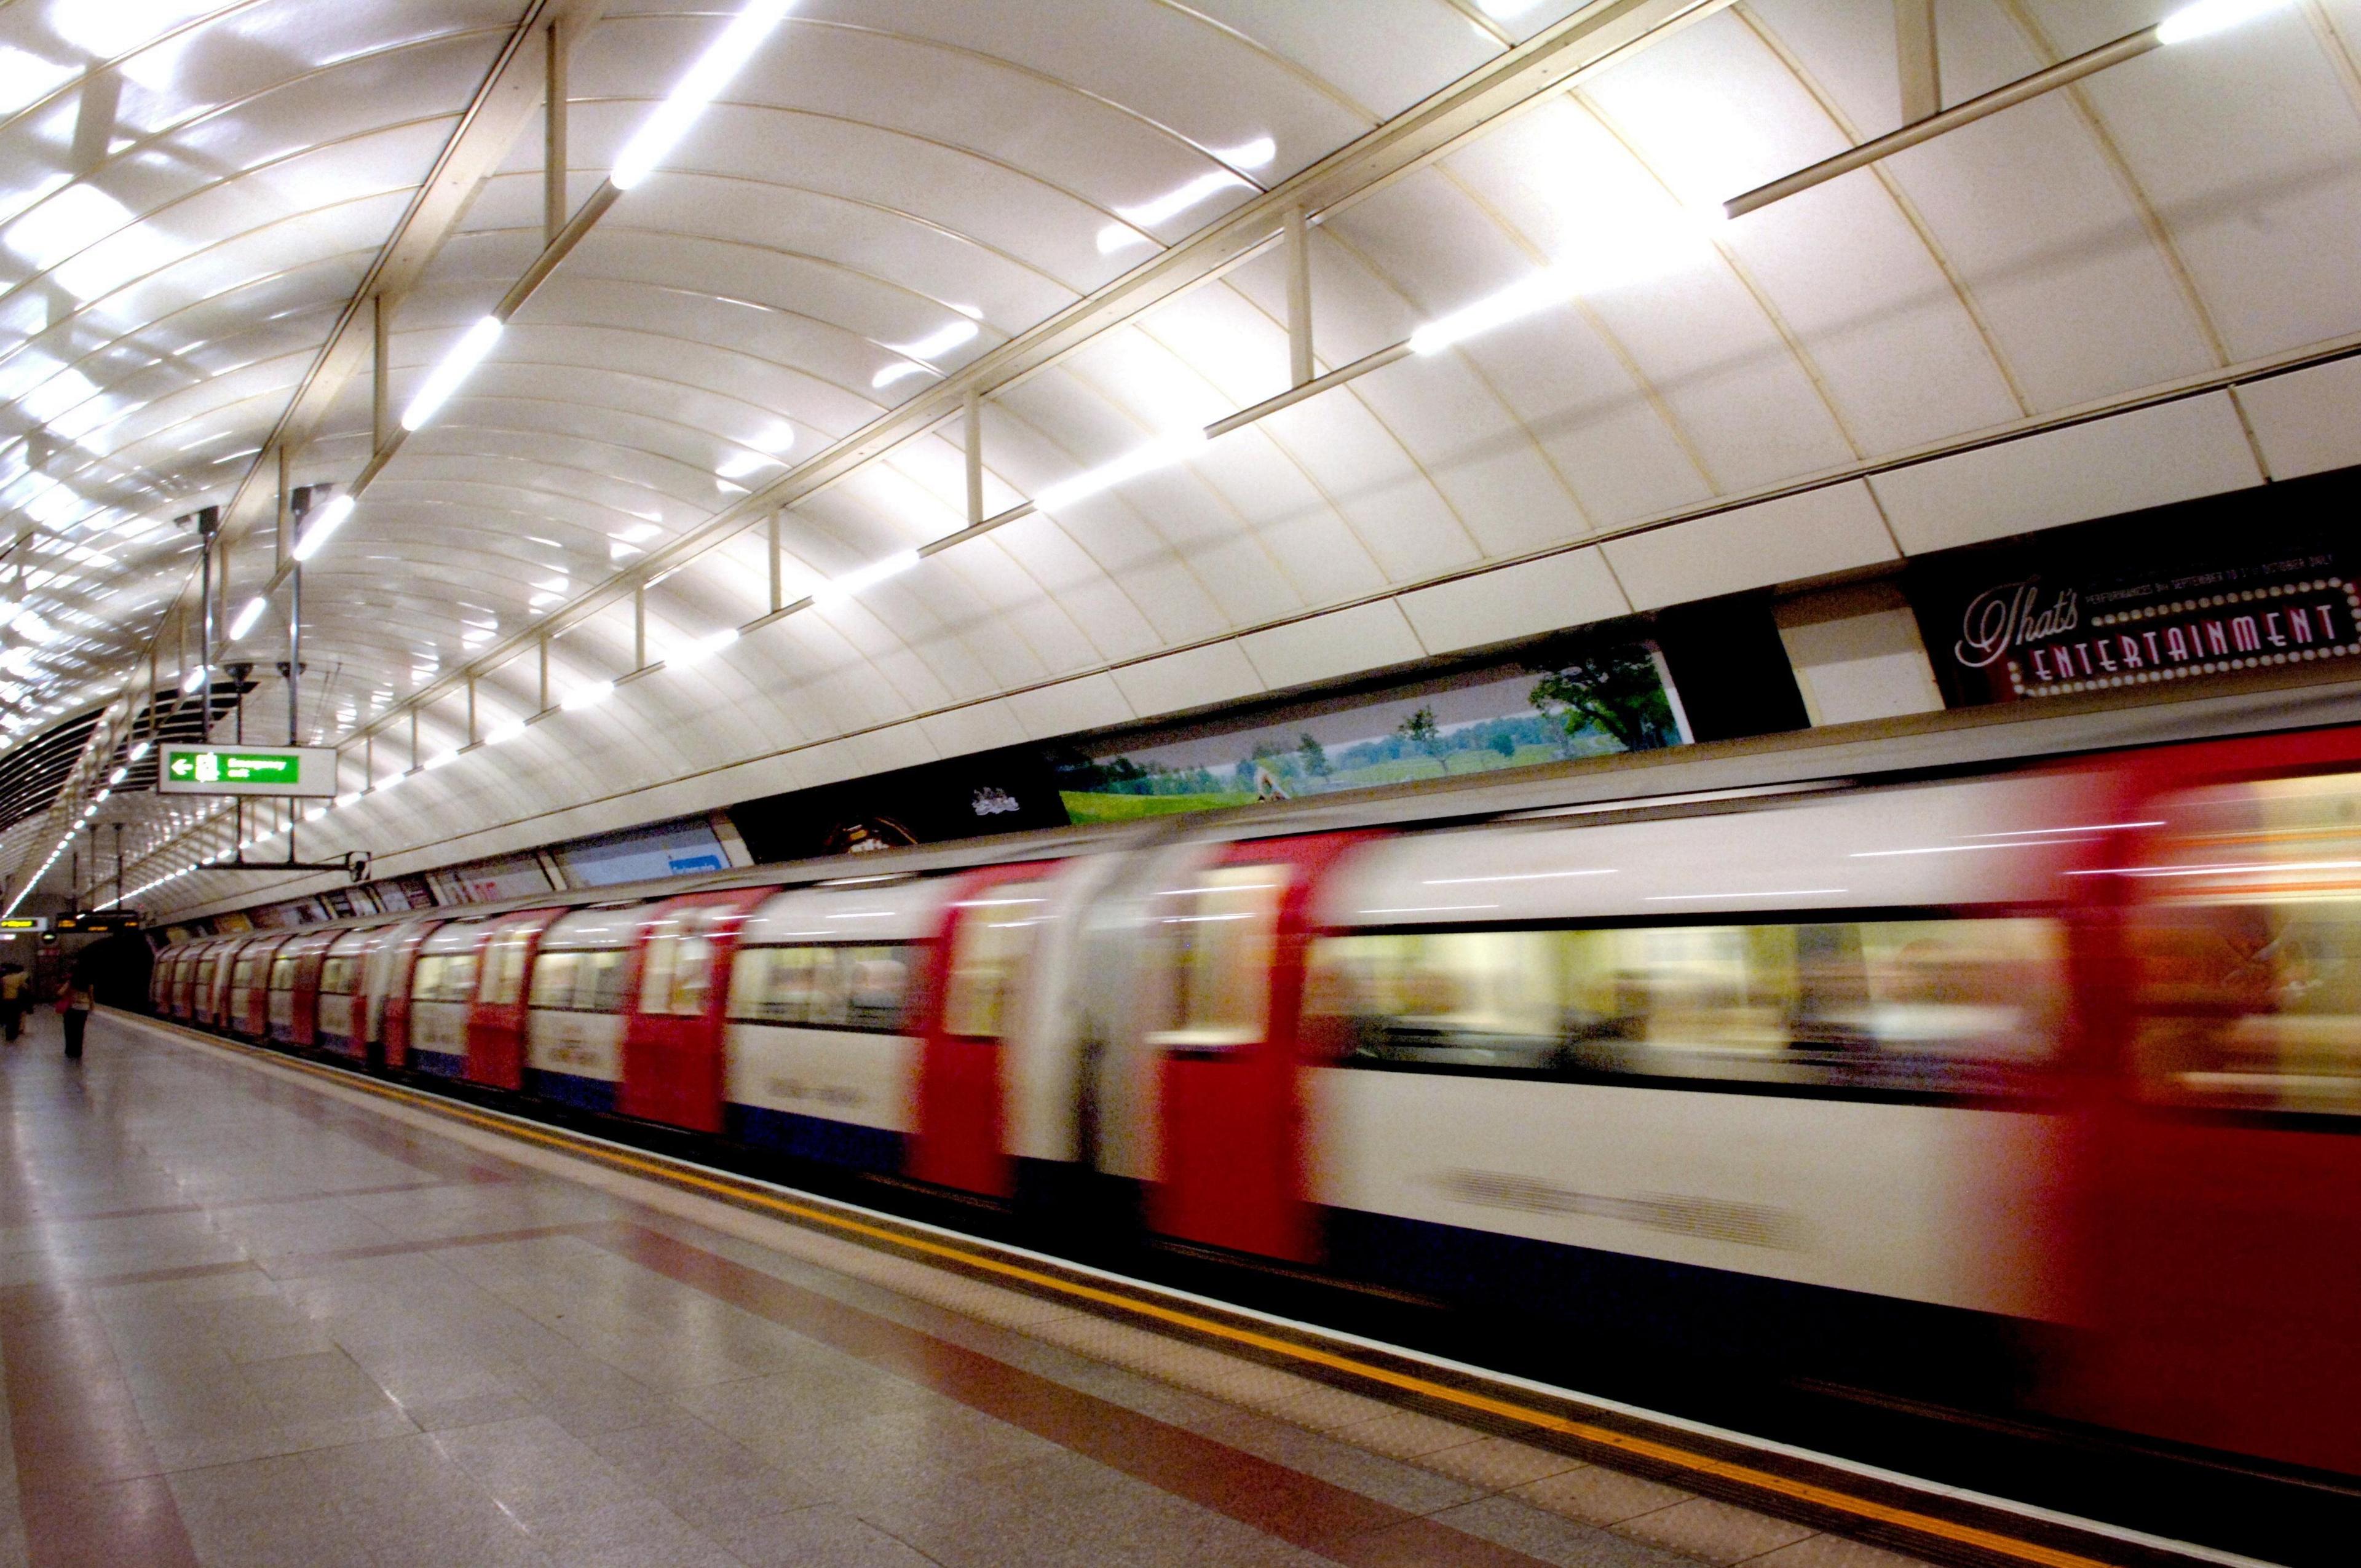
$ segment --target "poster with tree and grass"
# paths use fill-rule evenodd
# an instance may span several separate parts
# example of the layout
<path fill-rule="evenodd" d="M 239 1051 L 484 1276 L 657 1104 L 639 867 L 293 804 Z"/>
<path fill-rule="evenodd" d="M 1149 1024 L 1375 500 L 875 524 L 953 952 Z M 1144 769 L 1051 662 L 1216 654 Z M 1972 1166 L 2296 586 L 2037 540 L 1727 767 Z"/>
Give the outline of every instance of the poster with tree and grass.
<path fill-rule="evenodd" d="M 1558 651 L 1546 664 L 1484 672 L 1463 682 L 1367 696 L 1314 713 L 1169 740 L 1151 740 L 1065 758 L 1060 767 L 1060 794 L 1075 823 L 1115 821 L 1493 772 L 1683 743 L 1688 739 L 1675 692 L 1653 644 L 1627 643 L 1589 650 Z"/>

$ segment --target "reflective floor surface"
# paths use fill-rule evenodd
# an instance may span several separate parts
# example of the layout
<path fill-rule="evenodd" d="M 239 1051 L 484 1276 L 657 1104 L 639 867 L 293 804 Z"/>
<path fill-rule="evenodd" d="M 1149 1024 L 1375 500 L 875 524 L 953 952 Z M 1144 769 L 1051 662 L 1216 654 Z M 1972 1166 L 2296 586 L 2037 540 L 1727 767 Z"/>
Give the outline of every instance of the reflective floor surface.
<path fill-rule="evenodd" d="M 256 1067 L 100 1015 L 80 1064 L 61 1059 L 56 1014 L 40 1013 L 25 1040 L 0 1054 L 0 1345 L 8 1445 L 0 1456 L 0 1564 L 203 1564 L 207 1568 L 667 1568 L 1311 1563 L 1628 1567 L 1908 1568 L 1908 1560 L 815 1233 L 764 1223 L 767 1245 L 646 1207 L 609 1178 L 596 1186 L 533 1169 Z"/>

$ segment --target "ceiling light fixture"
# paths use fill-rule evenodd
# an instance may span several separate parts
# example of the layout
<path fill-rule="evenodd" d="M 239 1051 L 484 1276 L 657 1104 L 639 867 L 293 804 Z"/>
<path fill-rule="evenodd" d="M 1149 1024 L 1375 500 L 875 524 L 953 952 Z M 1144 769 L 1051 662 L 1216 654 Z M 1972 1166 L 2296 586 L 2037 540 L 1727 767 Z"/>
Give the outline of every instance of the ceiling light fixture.
<path fill-rule="evenodd" d="M 2165 17 L 2157 27 L 2158 42 L 2168 46 L 2193 40 L 2229 29 L 2283 7 L 2289 0 L 2200 0 Z"/>
<path fill-rule="evenodd" d="M 732 645 L 741 637 L 736 628 L 727 628 L 721 630 L 690 643 L 677 652 L 667 657 L 666 663 L 675 668 L 692 668 Z"/>
<path fill-rule="evenodd" d="M 250 598 L 233 620 L 229 630 L 229 639 L 234 641 L 243 639 L 251 631 L 268 606 L 264 596 L 258 595 Z"/>
<path fill-rule="evenodd" d="M 841 605 L 856 594 L 888 578 L 915 568 L 921 559 L 916 549 L 900 552 L 828 581 L 814 588 L 810 597 L 815 607 L 827 608 Z"/>
<path fill-rule="evenodd" d="M 672 150 L 703 112 L 792 9 L 794 0 L 752 0 L 687 71 L 659 106 L 625 144 L 608 179 L 619 190 L 630 190 L 642 181 Z"/>
<path fill-rule="evenodd" d="M 598 706 L 611 696 L 614 688 L 611 681 L 602 681 L 578 688 L 566 696 L 561 705 L 564 709 L 570 711 L 581 711 Z"/>
<path fill-rule="evenodd" d="M 292 551 L 293 557 L 298 563 L 309 561 L 352 514 L 356 504 L 351 495 L 339 495 L 329 501 L 309 519 Z"/>
<path fill-rule="evenodd" d="M 1176 465 L 1197 455 L 1209 442 L 1203 430 L 1192 428 L 1170 433 L 1124 456 L 1045 488 L 1033 500 L 1038 510 L 1054 511 L 1113 488 L 1140 475 Z"/>
<path fill-rule="evenodd" d="M 500 341 L 507 324 L 499 316 L 486 314 L 472 324 L 433 371 L 400 416 L 404 430 L 415 433 L 428 423 Z"/>

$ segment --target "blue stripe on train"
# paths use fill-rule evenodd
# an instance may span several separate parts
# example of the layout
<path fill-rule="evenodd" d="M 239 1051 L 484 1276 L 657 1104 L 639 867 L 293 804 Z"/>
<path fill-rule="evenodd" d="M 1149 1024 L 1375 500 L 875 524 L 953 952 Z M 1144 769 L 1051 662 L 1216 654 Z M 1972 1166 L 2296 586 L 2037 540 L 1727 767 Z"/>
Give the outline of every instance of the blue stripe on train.
<path fill-rule="evenodd" d="M 528 1068 L 524 1074 L 524 1090 L 528 1094 L 557 1103 L 598 1113 L 610 1113 L 615 1106 L 617 1085 L 609 1080 L 566 1073 Z"/>
<path fill-rule="evenodd" d="M 1529 1371 L 1612 1392 L 1617 1376 L 1630 1366 L 1679 1365 L 1710 1376 L 1736 1370 L 1765 1381 L 1793 1378 L 1893 1390 L 1976 1408 L 2028 1376 L 2061 1330 L 1974 1310 L 1350 1209 L 1331 1208 L 1323 1215 L 1331 1268 L 1345 1277 L 1450 1303 L 1473 1321 L 1563 1341 L 1566 1365 Z"/>
<path fill-rule="evenodd" d="M 451 1078 L 459 1078 L 465 1076 L 466 1056 L 430 1050 L 412 1046 L 408 1050 L 408 1064 L 416 1071 Z"/>
<path fill-rule="evenodd" d="M 889 1174 L 898 1172 L 904 1164 L 902 1134 L 875 1128 L 732 1102 L 725 1107 L 727 1136 L 747 1146 L 854 1169 Z"/>

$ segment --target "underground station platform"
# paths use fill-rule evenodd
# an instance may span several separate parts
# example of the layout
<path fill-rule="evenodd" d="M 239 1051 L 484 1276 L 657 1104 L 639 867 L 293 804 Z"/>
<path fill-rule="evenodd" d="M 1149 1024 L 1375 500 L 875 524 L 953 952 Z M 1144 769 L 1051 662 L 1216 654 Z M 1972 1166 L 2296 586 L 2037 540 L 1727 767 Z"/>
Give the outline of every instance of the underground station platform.
<path fill-rule="evenodd" d="M 7 1182 L 0 1234 L 0 1336 L 11 1466 L 0 1499 L 0 1563 L 385 1568 L 394 1564 L 769 1565 L 1284 1563 L 1899 1568 L 1916 1561 L 2042 1566 L 2249 1561 L 2013 1506 L 1378 1346 L 600 1140 L 104 1011 L 78 1063 L 63 1059 L 46 1013 L 0 1060 Z"/>

